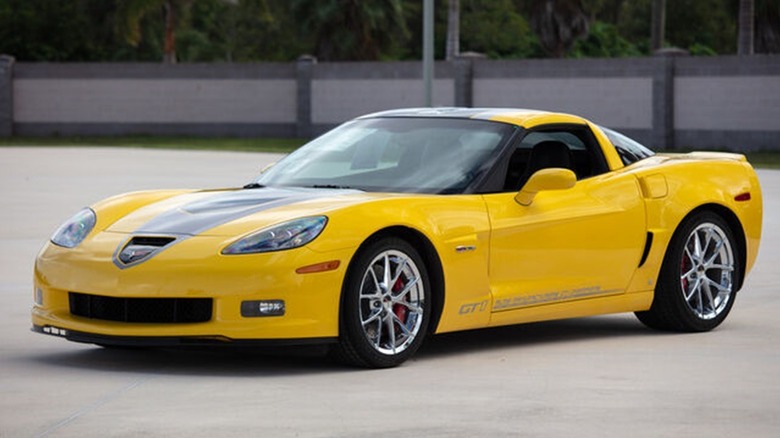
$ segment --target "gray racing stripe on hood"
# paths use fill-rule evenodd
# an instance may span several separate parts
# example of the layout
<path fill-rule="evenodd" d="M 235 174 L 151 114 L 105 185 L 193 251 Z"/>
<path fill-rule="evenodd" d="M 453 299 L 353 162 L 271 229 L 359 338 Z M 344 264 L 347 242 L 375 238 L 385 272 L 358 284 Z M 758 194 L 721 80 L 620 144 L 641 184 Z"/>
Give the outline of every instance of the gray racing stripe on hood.
<path fill-rule="evenodd" d="M 312 199 L 357 193 L 361 191 L 338 189 L 298 189 L 260 188 L 226 192 L 218 192 L 204 199 L 196 201 L 160 214 L 140 227 L 118 246 L 112 258 L 115 265 L 120 269 L 126 269 L 145 262 L 166 249 L 191 237 L 223 224 L 266 210 Z M 143 258 L 126 263 L 122 262 L 119 257 L 123 250 L 131 245 L 134 238 L 145 236 L 175 236 L 175 240 L 150 252 Z"/>
<path fill-rule="evenodd" d="M 159 215 L 140 227 L 131 234 L 138 235 L 148 234 L 153 235 L 196 235 L 218 226 L 258 212 L 295 203 L 318 198 L 358 192 L 351 190 L 302 189 L 261 188 L 218 193 L 208 198 L 190 203 Z"/>

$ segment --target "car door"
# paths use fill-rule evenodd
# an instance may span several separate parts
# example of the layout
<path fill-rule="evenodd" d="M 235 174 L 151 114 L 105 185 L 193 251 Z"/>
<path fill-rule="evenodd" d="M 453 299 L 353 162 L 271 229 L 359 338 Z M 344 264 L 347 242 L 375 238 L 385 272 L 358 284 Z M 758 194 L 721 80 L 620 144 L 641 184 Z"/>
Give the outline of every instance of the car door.
<path fill-rule="evenodd" d="M 640 261 L 646 238 L 645 208 L 636 178 L 629 174 L 608 171 L 601 148 L 588 126 L 550 126 L 529 132 L 517 147 L 510 162 L 504 192 L 484 195 L 491 222 L 489 278 L 493 297 L 492 312 L 510 312 L 540 306 L 565 305 L 577 300 L 587 300 L 624 293 Z M 521 182 L 515 182 L 515 178 L 527 179 L 529 166 L 533 167 L 531 154 L 540 146 L 564 143 L 572 156 L 567 165 L 554 163 L 544 167 L 568 167 L 575 172 L 578 180 L 572 189 L 540 191 L 528 206 L 520 205 L 514 198 Z"/>

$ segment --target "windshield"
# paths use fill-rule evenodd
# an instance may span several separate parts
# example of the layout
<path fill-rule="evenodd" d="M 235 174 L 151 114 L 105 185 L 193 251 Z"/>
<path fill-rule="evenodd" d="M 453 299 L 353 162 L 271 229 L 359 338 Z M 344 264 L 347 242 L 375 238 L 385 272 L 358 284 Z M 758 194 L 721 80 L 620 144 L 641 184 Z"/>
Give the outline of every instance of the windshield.
<path fill-rule="evenodd" d="M 445 193 L 462 193 L 487 170 L 500 148 L 515 129 L 512 125 L 481 120 L 429 118 L 374 118 L 355 120 L 344 124 L 307 144 L 281 160 L 258 178 L 254 184 L 265 186 L 291 186 L 325 188 L 347 188 L 380 192 Z"/>

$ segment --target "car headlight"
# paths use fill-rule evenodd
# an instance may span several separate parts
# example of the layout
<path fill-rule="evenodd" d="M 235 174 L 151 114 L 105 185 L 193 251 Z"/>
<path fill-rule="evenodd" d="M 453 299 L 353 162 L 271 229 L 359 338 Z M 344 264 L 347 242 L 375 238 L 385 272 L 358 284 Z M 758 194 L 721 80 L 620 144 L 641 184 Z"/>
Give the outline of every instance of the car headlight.
<path fill-rule="evenodd" d="M 327 216 L 317 216 L 293 220 L 264 229 L 241 239 L 231 244 L 222 251 L 223 254 L 246 254 L 276 251 L 300 247 L 314 240 L 323 230 L 327 222 Z"/>
<path fill-rule="evenodd" d="M 96 222 L 96 214 L 91 208 L 84 208 L 60 226 L 51 238 L 52 243 L 67 248 L 73 248 L 80 244 L 84 239 L 92 230 Z"/>

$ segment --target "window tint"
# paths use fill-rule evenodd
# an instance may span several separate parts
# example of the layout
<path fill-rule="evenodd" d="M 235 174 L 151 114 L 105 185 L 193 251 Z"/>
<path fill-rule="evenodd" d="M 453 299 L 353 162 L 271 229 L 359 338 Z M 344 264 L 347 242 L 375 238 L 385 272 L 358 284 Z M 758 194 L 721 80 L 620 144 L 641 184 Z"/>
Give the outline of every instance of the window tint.
<path fill-rule="evenodd" d="M 587 149 L 583 141 L 571 132 L 561 131 L 551 131 L 547 132 L 529 132 L 523 139 L 518 147 L 520 148 L 531 149 L 535 145 L 543 141 L 559 141 L 565 143 L 571 150 L 585 150 Z"/>
<path fill-rule="evenodd" d="M 654 152 L 629 137 L 607 128 L 601 127 L 602 130 L 616 149 L 624 165 L 628 165 L 649 157 L 653 156 Z"/>
<path fill-rule="evenodd" d="M 519 143 L 509 159 L 504 187 L 504 191 L 518 191 L 532 174 L 543 168 L 556 167 L 568 168 L 574 172 L 579 180 L 605 173 L 608 169 L 603 154 L 599 145 L 589 128 L 580 125 L 566 126 L 557 125 L 553 127 L 536 129 L 527 133 Z"/>
<path fill-rule="evenodd" d="M 460 119 L 398 117 L 361 119 L 348 122 L 309 143 L 286 157 L 259 177 L 255 182 L 264 186 L 338 187 L 381 192 L 442 193 L 464 193 L 488 171 L 491 159 L 506 143 L 516 128 L 508 124 L 480 120 Z"/>

